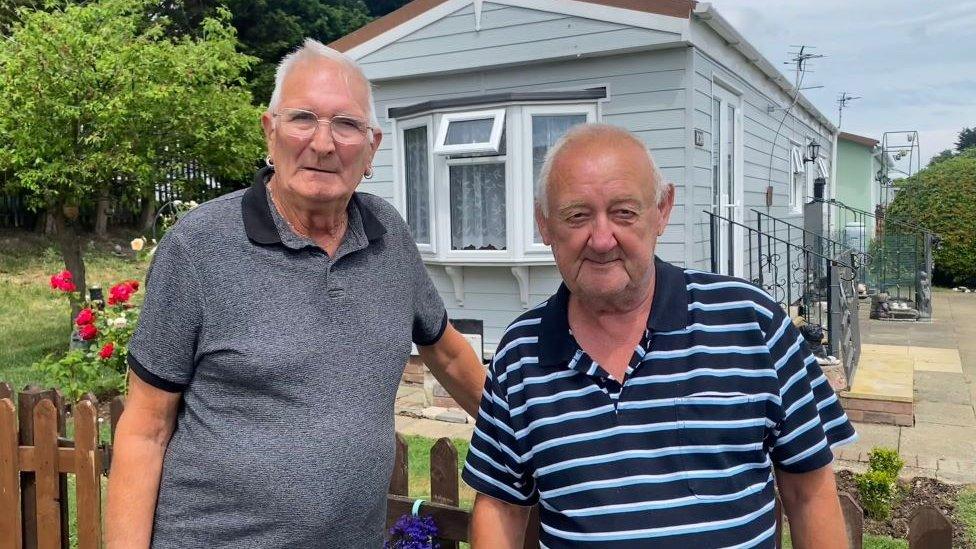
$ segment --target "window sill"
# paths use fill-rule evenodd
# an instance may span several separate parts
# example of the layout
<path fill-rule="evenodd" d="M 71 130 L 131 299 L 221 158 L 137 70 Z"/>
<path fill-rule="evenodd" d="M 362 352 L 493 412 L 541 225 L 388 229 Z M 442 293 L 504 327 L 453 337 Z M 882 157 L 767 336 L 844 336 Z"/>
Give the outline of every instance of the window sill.
<path fill-rule="evenodd" d="M 555 261 L 551 254 L 534 256 L 523 256 L 523 258 L 479 256 L 443 258 L 422 254 L 422 261 L 427 265 L 450 266 L 492 266 L 507 267 L 530 266 L 542 266 L 555 265 Z"/>
<path fill-rule="evenodd" d="M 530 266 L 554 266 L 555 262 L 550 255 L 549 259 L 541 258 L 536 259 L 528 258 L 516 260 L 509 258 L 477 258 L 445 259 L 423 258 L 425 265 L 443 267 L 445 273 L 452 281 L 455 299 L 458 307 L 463 307 L 465 298 L 464 283 L 464 276 L 466 268 L 498 267 L 508 268 L 518 285 L 520 302 L 526 310 L 529 306 Z"/>

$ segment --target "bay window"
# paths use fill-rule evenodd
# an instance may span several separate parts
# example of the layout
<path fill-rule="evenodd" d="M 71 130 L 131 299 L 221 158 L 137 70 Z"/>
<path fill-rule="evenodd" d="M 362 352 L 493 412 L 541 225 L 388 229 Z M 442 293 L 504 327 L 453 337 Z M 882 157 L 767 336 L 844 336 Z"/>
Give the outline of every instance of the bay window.
<path fill-rule="evenodd" d="M 432 103 L 390 110 L 394 125 L 395 150 L 397 159 L 397 203 L 425 260 L 446 265 L 493 263 L 507 265 L 552 264 L 552 256 L 548 247 L 543 244 L 534 220 L 534 202 L 539 190 L 539 174 L 545 157 L 551 147 L 574 125 L 597 120 L 597 99 L 605 96 L 605 88 L 598 88 L 600 95 L 591 90 L 572 92 L 578 95 L 585 92 L 587 101 L 548 103 L 514 101 L 520 97 L 540 93 L 506 94 L 512 101 L 508 103 L 496 103 L 487 108 L 458 107 L 452 104 L 441 109 L 431 108 Z M 571 92 L 549 92 L 546 97 L 562 97 Z"/>

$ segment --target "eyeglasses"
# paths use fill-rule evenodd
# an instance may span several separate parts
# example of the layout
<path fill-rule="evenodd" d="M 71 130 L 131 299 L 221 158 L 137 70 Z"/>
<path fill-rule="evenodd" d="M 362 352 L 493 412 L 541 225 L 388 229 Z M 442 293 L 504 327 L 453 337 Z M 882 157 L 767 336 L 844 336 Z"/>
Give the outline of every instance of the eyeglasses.
<path fill-rule="evenodd" d="M 280 119 L 281 129 L 285 134 L 298 139 L 310 139 L 315 133 L 322 122 L 327 123 L 330 127 L 333 140 L 339 143 L 350 145 L 357 145 L 366 142 L 369 127 L 365 121 L 345 115 L 337 115 L 330 118 L 320 118 L 313 112 L 301 109 L 285 108 L 272 115 Z"/>

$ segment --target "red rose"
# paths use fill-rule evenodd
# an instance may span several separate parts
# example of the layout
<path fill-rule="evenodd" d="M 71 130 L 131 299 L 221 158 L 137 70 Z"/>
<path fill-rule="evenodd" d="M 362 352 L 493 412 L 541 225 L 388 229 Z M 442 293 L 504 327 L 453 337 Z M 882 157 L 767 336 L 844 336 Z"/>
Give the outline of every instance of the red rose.
<path fill-rule="evenodd" d="M 50 285 L 52 289 L 57 289 L 64 292 L 72 292 L 76 291 L 76 286 L 73 282 L 73 277 L 70 271 L 65 270 L 50 277 Z"/>
<path fill-rule="evenodd" d="M 92 340 L 98 335 L 98 331 L 94 324 L 86 324 L 79 327 L 79 334 L 82 339 L 86 341 Z"/>
<path fill-rule="evenodd" d="M 129 300 L 135 291 L 132 286 L 125 282 L 114 285 L 110 288 L 108 302 L 109 305 L 113 305 L 125 303 Z"/>
<path fill-rule="evenodd" d="M 91 308 L 85 308 L 80 311 L 75 320 L 75 321 L 78 326 L 82 326 L 87 324 L 91 324 L 94 320 L 95 316 Z"/>
<path fill-rule="evenodd" d="M 99 357 L 103 359 L 109 359 L 113 355 L 114 351 L 114 342 L 110 342 L 105 344 L 102 348 L 99 353 Z"/>
<path fill-rule="evenodd" d="M 133 280 L 131 279 L 126 281 L 123 283 L 129 285 L 132 289 L 133 293 L 139 290 L 140 286 L 140 284 L 137 280 Z"/>

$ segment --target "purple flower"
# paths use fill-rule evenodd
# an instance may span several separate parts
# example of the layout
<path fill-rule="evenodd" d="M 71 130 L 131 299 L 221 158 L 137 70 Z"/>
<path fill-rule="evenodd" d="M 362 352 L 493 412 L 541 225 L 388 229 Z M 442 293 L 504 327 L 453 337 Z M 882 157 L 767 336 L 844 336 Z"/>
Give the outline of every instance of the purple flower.
<path fill-rule="evenodd" d="M 426 516 L 403 515 L 389 531 L 390 539 L 384 543 L 384 549 L 439 549 L 440 545 L 433 538 L 437 536 L 438 530 L 432 517 Z"/>

